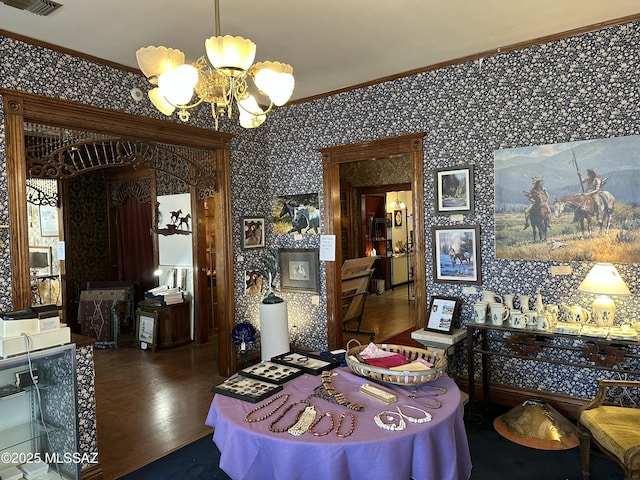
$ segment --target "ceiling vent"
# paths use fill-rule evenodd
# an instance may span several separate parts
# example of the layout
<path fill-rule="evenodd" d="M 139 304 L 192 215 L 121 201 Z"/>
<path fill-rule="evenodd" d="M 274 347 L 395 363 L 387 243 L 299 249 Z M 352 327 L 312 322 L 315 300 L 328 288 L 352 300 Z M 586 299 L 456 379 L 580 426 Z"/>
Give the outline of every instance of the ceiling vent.
<path fill-rule="evenodd" d="M 37 15 L 46 16 L 63 5 L 49 0 L 0 0 L 4 4 L 17 8 L 21 10 L 26 10 Z"/>

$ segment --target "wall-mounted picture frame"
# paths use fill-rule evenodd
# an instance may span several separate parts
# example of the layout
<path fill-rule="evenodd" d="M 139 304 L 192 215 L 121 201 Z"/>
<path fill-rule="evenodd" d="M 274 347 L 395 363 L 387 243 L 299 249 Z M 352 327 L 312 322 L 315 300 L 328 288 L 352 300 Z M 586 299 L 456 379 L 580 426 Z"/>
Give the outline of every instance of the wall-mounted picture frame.
<path fill-rule="evenodd" d="M 479 285 L 481 281 L 480 228 L 476 225 L 454 225 L 450 226 L 432 226 L 433 274 L 433 281 L 437 283 L 454 283 Z"/>
<path fill-rule="evenodd" d="M 140 348 L 145 349 L 150 349 L 155 352 L 158 344 L 159 318 L 159 314 L 156 312 L 150 312 L 141 310 L 141 311 L 136 312 L 136 340 Z"/>
<path fill-rule="evenodd" d="M 42 237 L 59 237 L 58 220 L 58 208 L 53 206 L 41 205 L 39 208 L 40 228 Z"/>
<path fill-rule="evenodd" d="M 319 294 L 319 250 L 314 248 L 308 249 L 279 249 L 279 262 L 281 291 Z"/>
<path fill-rule="evenodd" d="M 265 278 L 261 271 L 257 270 L 245 270 L 245 295 L 249 296 L 252 295 L 261 295 L 266 291 L 267 287 Z"/>
<path fill-rule="evenodd" d="M 394 226 L 397 227 L 401 227 L 403 223 L 403 219 L 402 210 L 394 210 L 393 214 L 394 220 Z"/>
<path fill-rule="evenodd" d="M 31 273 L 38 277 L 52 276 L 52 246 L 29 246 L 29 260 Z"/>
<path fill-rule="evenodd" d="M 242 217 L 242 249 L 265 248 L 265 221 L 264 217 Z"/>
<path fill-rule="evenodd" d="M 461 302 L 459 298 L 454 297 L 432 296 L 428 312 L 428 318 L 426 323 L 425 330 L 447 334 L 452 334 L 453 330 L 453 325 L 459 314 L 460 306 Z"/>
<path fill-rule="evenodd" d="M 474 174 L 473 165 L 469 164 L 453 168 L 442 168 L 436 169 L 434 173 L 435 187 L 435 208 L 436 214 L 474 214 Z"/>

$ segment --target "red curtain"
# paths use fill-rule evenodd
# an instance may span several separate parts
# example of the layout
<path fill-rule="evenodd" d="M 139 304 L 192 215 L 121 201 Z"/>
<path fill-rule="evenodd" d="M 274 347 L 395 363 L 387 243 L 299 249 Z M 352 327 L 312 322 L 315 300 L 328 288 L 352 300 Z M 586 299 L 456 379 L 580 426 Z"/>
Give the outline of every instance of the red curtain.
<path fill-rule="evenodd" d="M 150 232 L 152 225 L 152 211 L 150 203 L 142 203 L 135 196 L 131 195 L 120 205 L 115 207 L 118 229 L 118 237 L 120 257 L 118 262 L 122 267 L 122 280 L 134 282 L 136 286 L 135 296 L 136 302 L 143 298 L 144 292 L 154 287 L 155 283 L 154 275 L 153 244 Z"/>

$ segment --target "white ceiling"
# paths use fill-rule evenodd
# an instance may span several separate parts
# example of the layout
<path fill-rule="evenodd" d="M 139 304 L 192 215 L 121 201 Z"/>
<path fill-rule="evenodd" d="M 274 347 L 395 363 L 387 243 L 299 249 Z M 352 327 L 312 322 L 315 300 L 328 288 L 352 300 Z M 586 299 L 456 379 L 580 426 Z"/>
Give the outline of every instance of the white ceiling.
<path fill-rule="evenodd" d="M 245 36 L 257 44 L 256 61 L 277 60 L 293 65 L 296 84 L 293 99 L 306 98 L 385 77 L 567 31 L 638 14 L 640 10 L 639 0 L 325 0 L 321 2 L 310 0 L 220 0 L 221 34 Z M 64 5 L 48 16 L 39 16 L 0 3 L 0 29 L 27 36 L 135 68 L 135 51 L 142 46 L 161 45 L 181 49 L 190 62 L 204 54 L 204 39 L 215 35 L 214 0 L 56 0 Z"/>

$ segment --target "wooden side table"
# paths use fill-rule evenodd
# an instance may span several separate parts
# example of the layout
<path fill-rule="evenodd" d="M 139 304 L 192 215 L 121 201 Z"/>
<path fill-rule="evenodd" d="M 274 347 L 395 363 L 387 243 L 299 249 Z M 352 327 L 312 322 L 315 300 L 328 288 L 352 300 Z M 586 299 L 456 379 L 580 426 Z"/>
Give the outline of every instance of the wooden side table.
<path fill-rule="evenodd" d="M 146 312 L 156 314 L 158 319 L 158 333 L 157 346 L 160 348 L 168 348 L 183 345 L 191 342 L 190 332 L 191 318 L 190 302 L 186 301 L 178 304 L 164 306 L 146 305 L 141 301 L 138 310 L 142 313 Z"/>

